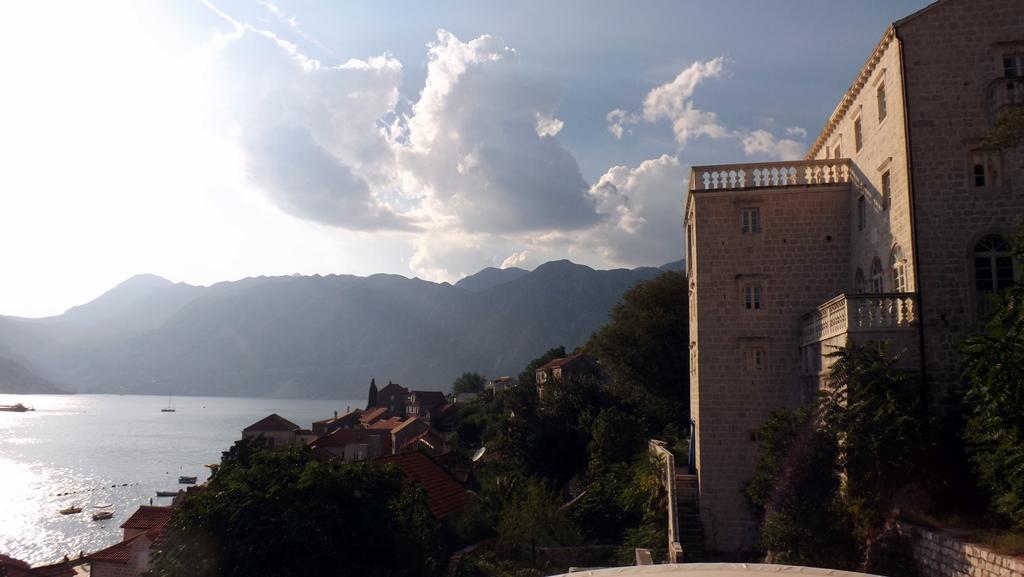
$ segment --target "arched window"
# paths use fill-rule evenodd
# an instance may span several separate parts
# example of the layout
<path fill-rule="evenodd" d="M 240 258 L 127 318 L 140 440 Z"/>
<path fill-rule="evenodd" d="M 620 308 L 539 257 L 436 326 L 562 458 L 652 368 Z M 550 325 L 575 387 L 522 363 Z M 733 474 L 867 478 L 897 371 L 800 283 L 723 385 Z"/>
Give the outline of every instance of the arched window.
<path fill-rule="evenodd" d="M 862 294 L 866 292 L 866 282 L 864 274 L 862 268 L 858 267 L 855 274 L 854 283 L 854 292 L 858 294 Z"/>
<path fill-rule="evenodd" d="M 892 250 L 891 255 L 891 263 L 892 285 L 894 292 L 907 292 L 907 283 L 906 260 L 904 257 L 902 249 L 899 245 L 895 245 Z"/>
<path fill-rule="evenodd" d="M 871 292 L 876 293 L 880 293 L 884 292 L 883 269 L 880 261 L 876 256 L 871 265 Z"/>
<path fill-rule="evenodd" d="M 1013 260 L 1009 244 L 1005 239 L 998 235 L 990 235 L 981 239 L 974 247 L 974 268 L 976 287 L 982 312 L 986 310 L 985 301 L 989 300 L 987 297 L 1013 285 L 1014 279 Z"/>

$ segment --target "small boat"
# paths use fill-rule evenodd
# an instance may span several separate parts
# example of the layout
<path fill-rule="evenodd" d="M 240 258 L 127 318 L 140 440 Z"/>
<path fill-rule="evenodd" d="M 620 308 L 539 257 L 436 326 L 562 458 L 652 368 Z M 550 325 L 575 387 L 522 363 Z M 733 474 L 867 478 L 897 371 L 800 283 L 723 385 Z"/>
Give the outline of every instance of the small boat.
<path fill-rule="evenodd" d="M 20 403 L 13 405 L 0 405 L 0 411 L 11 412 L 21 412 L 34 411 L 34 409 L 26 406 Z"/>
<path fill-rule="evenodd" d="M 70 506 L 60 510 L 59 513 L 63 515 L 67 515 L 80 513 L 83 510 L 79 507 L 75 506 Z"/>
<path fill-rule="evenodd" d="M 179 484 L 194 484 L 198 481 L 196 476 L 180 476 L 178 480 Z"/>
<path fill-rule="evenodd" d="M 168 398 L 168 405 L 164 408 L 161 409 L 161 412 L 176 412 L 176 411 L 173 407 L 171 401 L 171 395 L 169 395 Z"/>
<path fill-rule="evenodd" d="M 157 491 L 156 494 L 157 497 L 173 497 L 177 495 L 179 493 L 176 491 Z"/>
<path fill-rule="evenodd" d="M 98 511 L 92 515 L 92 519 L 97 521 L 102 520 L 111 519 L 114 513 L 112 511 L 108 511 L 104 510 L 105 511 Z"/>

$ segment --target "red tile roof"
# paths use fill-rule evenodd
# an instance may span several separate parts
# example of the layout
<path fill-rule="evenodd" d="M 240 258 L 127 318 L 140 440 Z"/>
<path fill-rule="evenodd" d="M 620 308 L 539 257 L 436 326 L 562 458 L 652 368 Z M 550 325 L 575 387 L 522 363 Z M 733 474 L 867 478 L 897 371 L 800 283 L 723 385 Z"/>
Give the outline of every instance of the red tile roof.
<path fill-rule="evenodd" d="M 406 478 L 421 485 L 427 493 L 428 505 L 435 517 L 442 518 L 460 511 L 465 507 L 468 491 L 441 465 L 429 456 L 421 452 L 409 452 L 380 458 L 376 461 L 383 464 L 393 464 L 403 471 Z"/>
<path fill-rule="evenodd" d="M 299 426 L 275 413 L 270 415 L 243 429 L 243 432 L 252 431 L 250 432 L 271 431 L 295 431 Z"/>
<path fill-rule="evenodd" d="M 325 425 L 335 422 L 343 423 L 346 422 L 356 422 L 360 416 L 364 412 L 360 409 L 356 409 L 346 414 L 317 421 L 312 424 L 316 425 L 318 424 Z"/>
<path fill-rule="evenodd" d="M 92 562 L 95 561 L 126 564 L 130 561 L 130 555 L 133 543 L 141 538 L 146 537 L 144 533 L 123 541 L 102 550 L 87 555 L 87 559 Z"/>
<path fill-rule="evenodd" d="M 162 528 L 170 519 L 174 513 L 174 509 L 170 507 L 152 506 L 144 506 L 139 507 L 120 527 L 127 529 L 139 529 L 147 531 L 156 528 Z"/>
<path fill-rule="evenodd" d="M 413 417 L 406 420 L 395 427 L 391 429 L 392 434 L 396 434 L 403 430 L 404 430 L 417 423 L 425 425 L 427 424 L 424 421 L 418 417 Z"/>
<path fill-rule="evenodd" d="M 36 567 L 32 570 L 33 577 L 74 577 L 76 574 L 75 567 L 89 561 L 84 559 L 72 559 L 66 562 L 63 561 L 48 565 Z M 16 573 L 11 573 L 8 577 L 18 577 Z"/>
<path fill-rule="evenodd" d="M 555 368 L 562 367 L 573 362 L 583 356 L 581 352 L 577 354 L 571 355 L 564 358 L 556 359 L 551 360 L 546 364 L 540 367 L 538 370 L 552 369 Z"/>
<path fill-rule="evenodd" d="M 377 407 L 363 412 L 358 421 L 363 424 L 371 424 L 390 415 L 389 409 L 385 407 Z"/>
<path fill-rule="evenodd" d="M 391 418 L 379 420 L 369 425 L 367 428 L 374 430 L 384 430 L 391 431 L 403 423 L 403 419 L 396 417 L 391 417 Z"/>
<path fill-rule="evenodd" d="M 31 570 L 29 563 L 4 555 L 0 554 L 0 574 L 10 577 L 31 577 L 36 574 Z"/>

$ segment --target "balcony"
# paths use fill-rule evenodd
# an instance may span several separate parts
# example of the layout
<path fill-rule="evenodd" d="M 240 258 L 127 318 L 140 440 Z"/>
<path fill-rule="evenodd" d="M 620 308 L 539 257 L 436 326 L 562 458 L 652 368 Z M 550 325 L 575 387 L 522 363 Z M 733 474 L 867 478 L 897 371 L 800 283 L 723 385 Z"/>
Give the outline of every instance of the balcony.
<path fill-rule="evenodd" d="M 850 159 L 804 160 L 797 161 L 697 166 L 692 168 L 689 183 L 691 191 L 734 190 L 772 188 L 791 186 L 807 186 L 837 184 L 848 184 L 853 180 Z"/>
<path fill-rule="evenodd" d="M 916 293 L 879 293 L 875 294 L 841 294 L 801 317 L 800 336 L 803 375 L 823 378 L 827 375 L 833 359 L 827 355 L 845 345 L 848 338 L 858 341 L 888 341 L 892 352 L 904 352 L 902 363 L 913 367 L 918 356 L 918 350 L 915 327 L 919 319 Z"/>
<path fill-rule="evenodd" d="M 989 120 L 991 124 L 995 124 L 998 120 L 1000 111 L 1007 107 L 1020 106 L 1024 105 L 1024 78 L 999 78 L 991 82 L 988 87 Z"/>

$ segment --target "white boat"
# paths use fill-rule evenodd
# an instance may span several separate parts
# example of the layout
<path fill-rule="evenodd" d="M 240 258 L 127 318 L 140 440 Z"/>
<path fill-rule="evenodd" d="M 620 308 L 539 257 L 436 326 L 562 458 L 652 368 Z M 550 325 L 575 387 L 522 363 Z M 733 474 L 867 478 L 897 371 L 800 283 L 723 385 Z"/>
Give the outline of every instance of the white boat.
<path fill-rule="evenodd" d="M 92 515 L 92 519 L 97 521 L 102 520 L 111 519 L 114 514 L 112 511 L 103 510 L 97 512 Z"/>
<path fill-rule="evenodd" d="M 66 508 L 60 510 L 59 513 L 63 515 L 75 514 L 79 513 L 83 510 L 79 507 L 73 505 Z"/>
<path fill-rule="evenodd" d="M 195 484 L 197 481 L 197 476 L 180 476 L 178 482 L 181 484 Z"/>
<path fill-rule="evenodd" d="M 168 406 L 162 409 L 161 408 L 161 412 L 173 412 L 177 411 L 173 408 L 171 401 L 171 395 L 169 395 L 168 398 Z"/>

